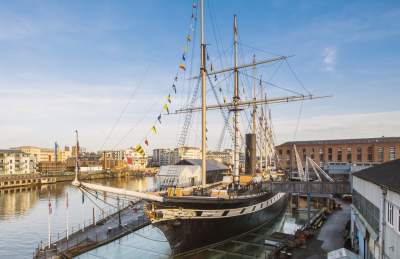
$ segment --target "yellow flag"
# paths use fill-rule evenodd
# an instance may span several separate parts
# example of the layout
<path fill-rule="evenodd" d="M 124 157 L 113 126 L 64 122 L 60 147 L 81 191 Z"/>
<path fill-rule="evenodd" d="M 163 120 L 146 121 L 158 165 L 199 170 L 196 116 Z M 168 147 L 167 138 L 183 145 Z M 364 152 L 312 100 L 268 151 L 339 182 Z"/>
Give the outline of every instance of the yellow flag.
<path fill-rule="evenodd" d="M 136 145 L 135 151 L 143 156 L 145 155 L 145 153 L 142 147 L 140 146 L 142 145 Z"/>
<path fill-rule="evenodd" d="M 155 126 L 154 125 L 151 129 L 154 134 L 157 134 L 157 130 Z"/>
<path fill-rule="evenodd" d="M 163 108 L 167 111 L 168 115 L 169 113 L 169 111 L 168 104 L 165 104 Z"/>
<path fill-rule="evenodd" d="M 168 98 L 168 102 L 171 103 L 171 95 L 169 93 Z"/>
<path fill-rule="evenodd" d="M 181 63 L 179 66 L 179 68 L 185 71 L 186 69 L 186 68 L 185 64 Z"/>

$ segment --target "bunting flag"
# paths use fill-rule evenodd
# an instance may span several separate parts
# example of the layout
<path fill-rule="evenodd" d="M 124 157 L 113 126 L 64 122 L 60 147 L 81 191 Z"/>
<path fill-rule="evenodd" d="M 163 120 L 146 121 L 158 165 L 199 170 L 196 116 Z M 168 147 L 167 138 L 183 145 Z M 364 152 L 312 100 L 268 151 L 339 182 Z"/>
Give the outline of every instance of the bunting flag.
<path fill-rule="evenodd" d="M 223 88 L 219 87 L 219 90 L 222 94 L 222 89 Z"/>
<path fill-rule="evenodd" d="M 186 68 L 185 64 L 181 63 L 179 66 L 179 68 L 185 71 L 186 69 Z"/>
<path fill-rule="evenodd" d="M 176 87 L 174 83 L 172 86 L 172 87 L 174 91 L 175 95 L 177 92 Z"/>
<path fill-rule="evenodd" d="M 149 144 L 148 140 L 146 139 L 144 142 L 147 147 Z"/>
<path fill-rule="evenodd" d="M 84 204 L 85 200 L 83 191 L 82 193 L 82 204 Z"/>
<path fill-rule="evenodd" d="M 177 82 L 178 81 L 178 77 L 176 76 L 175 75 L 174 81 Z"/>
<path fill-rule="evenodd" d="M 217 76 L 216 74 L 214 80 L 217 81 Z"/>
<path fill-rule="evenodd" d="M 192 7 L 193 5 L 193 8 L 197 8 L 197 7 L 196 3 L 193 3 Z"/>
<path fill-rule="evenodd" d="M 168 102 L 171 103 L 171 97 L 169 93 L 168 98 Z"/>
<path fill-rule="evenodd" d="M 136 152 L 143 156 L 145 155 L 145 153 L 142 147 L 140 146 L 142 145 L 137 145 L 135 149 Z"/>
<path fill-rule="evenodd" d="M 163 107 L 167 112 L 169 115 L 169 111 L 168 104 L 164 104 L 164 107 Z"/>
<path fill-rule="evenodd" d="M 208 62 L 209 59 L 209 54 L 207 52 L 206 58 Z"/>
<path fill-rule="evenodd" d="M 186 38 L 189 43 L 192 39 L 191 35 L 187 35 L 187 37 Z"/>
<path fill-rule="evenodd" d="M 212 73 L 213 71 L 213 66 L 211 62 L 210 69 Z"/>
<path fill-rule="evenodd" d="M 157 134 L 157 130 L 155 126 L 154 125 L 151 129 L 151 131 L 155 134 Z"/>
<path fill-rule="evenodd" d="M 224 95 L 223 100 L 225 104 L 227 101 L 226 97 Z"/>
<path fill-rule="evenodd" d="M 182 60 L 185 61 L 186 60 L 185 55 L 184 53 L 182 56 Z"/>
<path fill-rule="evenodd" d="M 159 114 L 157 119 L 161 125 L 161 114 Z"/>

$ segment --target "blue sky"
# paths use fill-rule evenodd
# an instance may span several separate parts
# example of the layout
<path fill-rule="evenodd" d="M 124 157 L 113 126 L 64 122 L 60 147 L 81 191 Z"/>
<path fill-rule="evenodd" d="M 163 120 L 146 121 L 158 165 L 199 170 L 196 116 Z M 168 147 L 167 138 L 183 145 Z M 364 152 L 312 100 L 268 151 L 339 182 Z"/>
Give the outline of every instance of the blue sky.
<path fill-rule="evenodd" d="M 0 138 L 1 148 L 20 145 L 52 146 L 55 140 L 65 146 L 72 144 L 74 128 L 80 130 L 82 144 L 93 150 L 100 148 L 120 148 L 132 146 L 144 138 L 161 108 L 176 73 L 189 24 L 192 7 L 192 1 L 3 1 L 0 10 L 0 95 L 1 111 Z M 298 130 L 295 134 L 300 103 L 272 107 L 277 142 L 299 139 L 393 136 L 400 131 L 400 74 L 400 4 L 396 1 L 237 1 L 206 1 L 206 39 L 211 59 L 216 67 L 220 67 L 218 55 L 225 50 L 223 65 L 229 65 L 233 62 L 229 56 L 232 39 L 232 16 L 237 13 L 241 47 L 240 62 L 250 61 L 254 52 L 259 58 L 270 57 L 272 53 L 295 55 L 289 61 L 297 76 L 308 90 L 317 95 L 333 95 L 333 98 L 303 103 Z M 157 136 L 151 136 L 151 147 L 175 146 L 183 118 L 170 116 L 164 119 Z M 299 91 L 305 92 L 284 63 L 270 82 Z M 212 149 L 220 137 L 221 127 L 219 112 L 209 115 L 209 144 Z M 188 144 L 199 144 L 198 116 L 194 116 Z M 277 66 L 262 66 L 256 73 L 269 80 Z M 173 104 L 182 103 L 191 84 L 183 83 Z M 125 111 L 108 140 L 103 143 L 122 110 Z M 278 96 L 286 93 L 267 88 L 268 94 Z M 213 102 L 213 95 L 209 94 L 209 101 Z"/>

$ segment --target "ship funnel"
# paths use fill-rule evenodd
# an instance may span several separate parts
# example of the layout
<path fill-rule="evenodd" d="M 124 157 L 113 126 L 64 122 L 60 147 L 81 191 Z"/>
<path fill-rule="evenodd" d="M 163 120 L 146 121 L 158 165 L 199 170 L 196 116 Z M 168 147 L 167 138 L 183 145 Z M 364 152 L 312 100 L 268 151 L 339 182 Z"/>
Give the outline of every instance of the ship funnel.
<path fill-rule="evenodd" d="M 246 174 L 250 175 L 254 175 L 256 171 L 256 135 L 254 134 L 246 134 L 246 141 L 245 160 L 245 168 Z"/>

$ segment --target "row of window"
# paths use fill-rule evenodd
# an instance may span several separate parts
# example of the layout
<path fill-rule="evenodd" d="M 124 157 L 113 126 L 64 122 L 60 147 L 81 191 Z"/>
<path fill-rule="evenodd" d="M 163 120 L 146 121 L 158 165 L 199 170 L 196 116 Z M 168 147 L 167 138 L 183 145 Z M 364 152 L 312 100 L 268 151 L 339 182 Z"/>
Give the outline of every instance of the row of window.
<path fill-rule="evenodd" d="M 371 146 L 367 148 L 367 161 L 372 162 L 374 161 L 374 148 Z M 380 162 L 384 162 L 384 147 L 378 147 L 377 152 L 378 150 L 378 154 L 377 161 Z M 394 146 L 390 146 L 389 149 L 389 160 L 396 160 L 396 150 Z M 338 147 L 337 154 L 337 161 L 340 162 L 344 161 L 344 155 L 343 157 L 344 150 Z M 362 161 L 362 148 L 357 146 L 356 155 L 356 161 Z M 352 149 L 350 146 L 347 150 L 346 162 L 352 162 L 353 157 L 352 156 Z M 333 149 L 328 147 L 327 161 L 333 161 Z M 319 152 L 319 160 L 322 161 L 324 160 L 324 154 L 322 149 L 320 147 Z M 306 149 L 302 149 L 303 156 L 303 160 L 307 159 L 306 158 Z M 312 148 L 311 159 L 314 159 L 314 148 Z M 289 157 L 291 155 L 290 150 L 287 150 L 286 153 Z M 282 149 L 279 150 L 279 155 L 282 155 L 283 153 Z"/>

